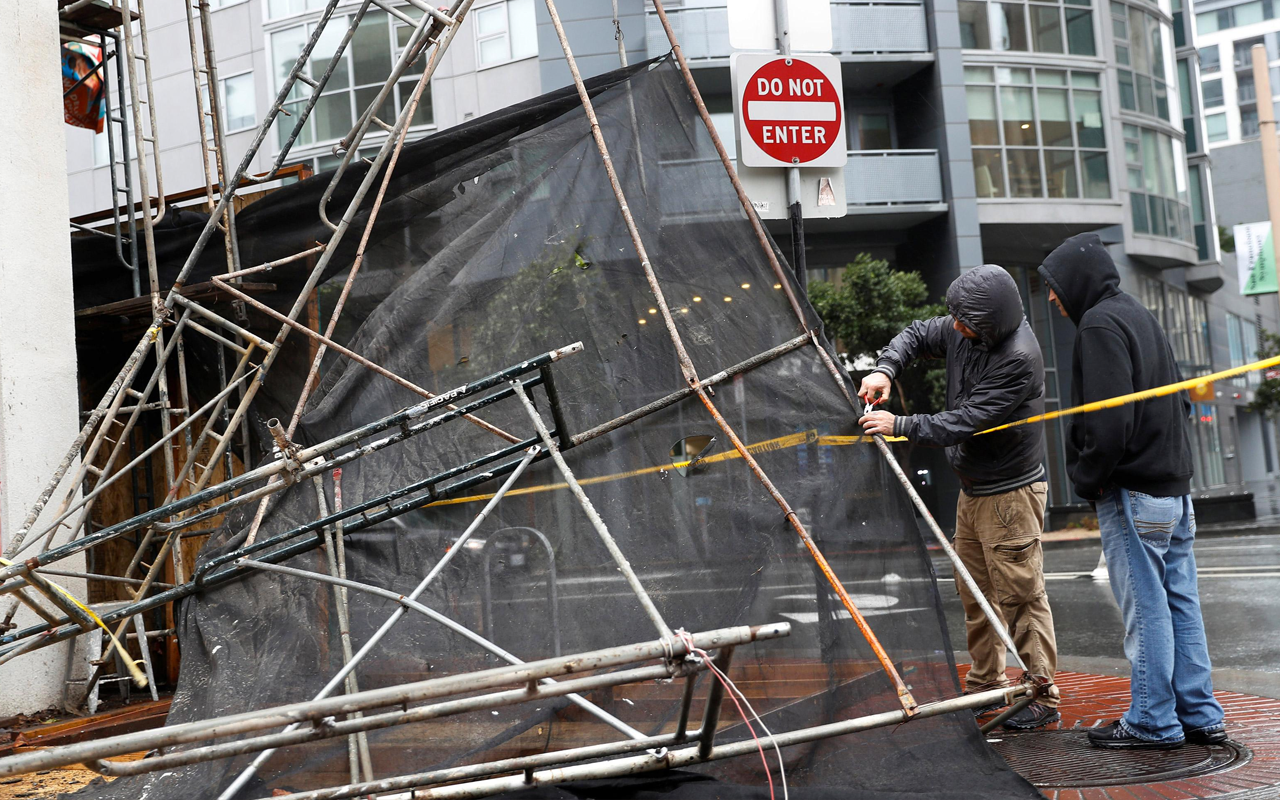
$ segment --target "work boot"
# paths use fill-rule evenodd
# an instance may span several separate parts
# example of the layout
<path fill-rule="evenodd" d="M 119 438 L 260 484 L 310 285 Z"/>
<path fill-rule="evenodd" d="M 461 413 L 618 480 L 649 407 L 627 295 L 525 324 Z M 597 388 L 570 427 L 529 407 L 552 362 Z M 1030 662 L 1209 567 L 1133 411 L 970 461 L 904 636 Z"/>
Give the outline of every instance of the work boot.
<path fill-rule="evenodd" d="M 1171 741 L 1152 741 L 1142 739 L 1131 734 L 1117 721 L 1109 725 L 1089 730 L 1087 735 L 1091 745 L 1104 749 L 1123 750 L 1151 749 L 1156 750 L 1169 750 L 1182 748 L 1185 743 L 1186 739 Z"/>
<path fill-rule="evenodd" d="M 1006 730 L 1032 730 L 1058 721 L 1062 718 L 1056 708 L 1033 702 L 1022 709 L 1005 721 L 1002 725 Z"/>
<path fill-rule="evenodd" d="M 1226 743 L 1228 739 L 1225 729 L 1221 729 L 1212 731 L 1196 730 L 1184 730 L 1186 743 L 1205 746 L 1220 745 Z"/>
<path fill-rule="evenodd" d="M 972 709 L 974 717 L 978 718 L 997 711 L 1005 707 L 1000 703 L 993 703 L 984 706 Z"/>

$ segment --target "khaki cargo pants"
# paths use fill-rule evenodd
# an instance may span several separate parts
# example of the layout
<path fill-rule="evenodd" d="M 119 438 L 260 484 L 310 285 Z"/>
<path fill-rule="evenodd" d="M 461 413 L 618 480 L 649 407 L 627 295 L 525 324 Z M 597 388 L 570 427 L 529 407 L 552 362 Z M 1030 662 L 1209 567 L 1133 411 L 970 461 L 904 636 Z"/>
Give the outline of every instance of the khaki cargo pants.
<path fill-rule="evenodd" d="M 1053 679 L 1056 669 L 1056 646 L 1052 615 L 1045 591 L 1041 537 L 1047 497 L 1047 483 L 1038 482 L 1010 492 L 977 498 L 962 493 L 958 501 L 955 550 L 998 616 L 1003 620 L 1022 658 L 1032 672 Z M 968 647 L 973 664 L 965 680 L 968 691 L 1005 684 L 1005 646 L 958 575 L 956 581 L 965 611 Z M 1058 705 L 1056 686 L 1040 702 L 1048 706 Z"/>

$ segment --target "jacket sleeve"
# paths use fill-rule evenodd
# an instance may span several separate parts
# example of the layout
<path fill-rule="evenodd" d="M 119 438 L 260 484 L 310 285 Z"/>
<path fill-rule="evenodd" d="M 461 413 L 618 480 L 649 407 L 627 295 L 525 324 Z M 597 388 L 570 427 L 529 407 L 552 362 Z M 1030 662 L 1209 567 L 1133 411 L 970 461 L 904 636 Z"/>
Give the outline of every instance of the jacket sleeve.
<path fill-rule="evenodd" d="M 979 432 L 1006 422 L 1011 414 L 1038 388 L 1034 366 L 1029 360 L 1019 359 L 1008 362 L 974 386 L 967 399 L 956 408 L 938 414 L 902 416 L 896 417 L 894 434 L 924 445 L 944 447 L 955 445 Z"/>
<path fill-rule="evenodd" d="M 1134 405 L 1127 405 L 1081 414 L 1075 417 L 1073 436 L 1079 448 L 1071 476 L 1076 493 L 1086 500 L 1095 500 L 1110 483 L 1112 472 L 1124 453 L 1134 425 Z M 1081 362 L 1083 402 L 1088 403 L 1133 392 L 1133 364 L 1126 342 L 1115 332 L 1101 328 L 1085 328 L 1078 331 L 1077 345 Z"/>
<path fill-rule="evenodd" d="M 890 341 L 878 356 L 875 370 L 894 378 L 918 358 L 943 358 L 947 355 L 948 340 L 951 324 L 951 317 L 937 317 L 926 320 L 916 320 Z"/>

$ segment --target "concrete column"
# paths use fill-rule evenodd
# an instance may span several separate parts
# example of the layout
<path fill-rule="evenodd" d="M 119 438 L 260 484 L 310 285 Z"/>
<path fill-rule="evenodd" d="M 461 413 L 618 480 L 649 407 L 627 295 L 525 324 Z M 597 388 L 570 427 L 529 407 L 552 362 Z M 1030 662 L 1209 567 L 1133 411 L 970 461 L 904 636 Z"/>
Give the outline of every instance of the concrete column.
<path fill-rule="evenodd" d="M 77 433 L 79 425 L 66 163 L 57 8 L 53 2 L 0 2 L 0 165 L 0 541 L 9 542 Z M 51 647 L 0 666 L 0 716 L 41 710 L 61 703 L 68 655 L 66 645 Z M 81 598 L 84 594 L 83 582 L 57 579 Z M 24 608 L 15 620 L 22 626 L 33 623 L 35 617 Z"/>

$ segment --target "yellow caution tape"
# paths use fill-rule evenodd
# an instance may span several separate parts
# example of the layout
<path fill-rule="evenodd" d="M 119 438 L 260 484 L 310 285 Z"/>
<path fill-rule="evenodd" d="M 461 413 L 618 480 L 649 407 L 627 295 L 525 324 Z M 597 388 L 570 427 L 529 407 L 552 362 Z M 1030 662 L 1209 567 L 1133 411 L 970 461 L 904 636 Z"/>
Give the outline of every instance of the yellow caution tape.
<path fill-rule="evenodd" d="M 136 685 L 140 688 L 146 688 L 148 681 L 145 675 L 138 667 L 136 661 L 128 657 L 128 651 L 119 641 L 115 634 L 99 616 L 89 607 L 81 602 L 62 586 L 52 581 L 48 581 L 47 583 L 88 616 L 106 633 L 122 656 L 122 660 L 128 669 Z M 12 566 L 14 562 L 0 557 L 0 565 L 7 566 Z M 147 647 L 146 640 L 140 640 L 140 647 Z"/>
<path fill-rule="evenodd" d="M 753 455 L 787 449 L 810 443 L 822 446 L 842 446 L 874 442 L 873 436 L 844 436 L 820 435 L 815 429 L 800 432 L 748 445 L 746 449 Z M 657 473 L 688 466 L 693 460 L 687 460 L 664 465 L 647 467 L 609 475 L 581 478 L 578 482 L 584 486 L 595 485 Z M 495 494 L 488 493 L 462 497 L 445 499 L 423 504 L 424 508 L 488 501 Z M 567 489 L 567 483 L 557 483 L 511 489 L 506 496 L 511 497 Z M 698 460 L 698 464 L 712 464 L 742 458 L 736 450 L 731 449 Z M 902 437 L 884 437 L 886 441 L 893 442 L 907 441 Z"/>
<path fill-rule="evenodd" d="M 1175 394 L 1180 391 L 1195 389 L 1212 382 L 1239 376 L 1249 372 L 1280 366 L 1280 356 L 1279 356 L 1163 386 L 1058 410 L 1005 424 L 983 431 L 975 435 L 980 435 L 1038 422 L 1046 421 L 1062 417 L 1113 408 L 1147 399 Z"/>

